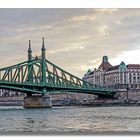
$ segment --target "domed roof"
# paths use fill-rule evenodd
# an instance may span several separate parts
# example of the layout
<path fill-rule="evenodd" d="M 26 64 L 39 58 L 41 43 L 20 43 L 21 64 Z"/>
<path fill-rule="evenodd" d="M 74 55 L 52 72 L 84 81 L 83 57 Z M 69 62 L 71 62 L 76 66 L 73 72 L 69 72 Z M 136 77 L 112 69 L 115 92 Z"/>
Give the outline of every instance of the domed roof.
<path fill-rule="evenodd" d="M 107 70 L 113 66 L 108 62 L 108 57 L 107 56 L 103 56 L 102 58 L 102 62 L 98 68 L 99 69 L 103 70 Z"/>

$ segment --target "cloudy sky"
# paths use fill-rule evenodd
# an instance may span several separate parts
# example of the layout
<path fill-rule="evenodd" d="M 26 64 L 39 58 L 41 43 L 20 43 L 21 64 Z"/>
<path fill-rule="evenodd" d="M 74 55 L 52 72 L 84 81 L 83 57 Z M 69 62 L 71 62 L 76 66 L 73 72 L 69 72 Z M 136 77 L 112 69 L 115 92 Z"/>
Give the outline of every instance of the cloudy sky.
<path fill-rule="evenodd" d="M 27 60 L 28 39 L 29 41 L 29 38 L 32 42 L 33 55 L 40 55 L 40 50 L 42 41 L 41 37 L 45 37 L 45 42 L 47 53 L 47 58 L 51 61 L 65 70 L 77 76 L 82 77 L 83 75 L 89 68 L 92 69 L 96 68 L 101 62 L 103 55 L 107 55 L 111 64 L 116 65 L 120 64 L 123 60 L 126 64 L 135 63 L 140 63 L 140 9 L 0 9 L 0 67 L 3 67 L 11 65 Z"/>

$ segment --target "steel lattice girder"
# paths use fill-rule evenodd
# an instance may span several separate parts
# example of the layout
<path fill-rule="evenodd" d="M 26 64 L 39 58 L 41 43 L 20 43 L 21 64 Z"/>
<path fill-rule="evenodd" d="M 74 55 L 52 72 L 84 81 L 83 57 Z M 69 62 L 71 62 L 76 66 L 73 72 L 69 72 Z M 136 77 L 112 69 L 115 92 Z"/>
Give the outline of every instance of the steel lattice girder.
<path fill-rule="evenodd" d="M 43 94 L 49 92 L 57 91 L 66 92 L 66 91 L 71 92 L 81 92 L 99 95 L 113 96 L 116 92 L 112 89 L 107 88 L 91 84 L 65 71 L 59 67 L 52 63 L 46 59 L 34 59 L 36 60 L 27 61 L 8 67 L 0 69 L 0 88 L 15 90 L 20 91 L 36 93 Z"/>

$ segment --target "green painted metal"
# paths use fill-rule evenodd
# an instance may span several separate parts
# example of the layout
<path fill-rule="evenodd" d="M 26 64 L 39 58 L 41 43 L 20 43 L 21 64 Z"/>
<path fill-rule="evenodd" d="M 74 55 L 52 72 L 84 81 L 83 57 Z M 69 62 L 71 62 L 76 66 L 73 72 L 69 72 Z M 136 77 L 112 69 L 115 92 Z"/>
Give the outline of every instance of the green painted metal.
<path fill-rule="evenodd" d="M 102 61 L 103 63 L 107 63 L 108 61 L 108 56 L 103 56 L 103 60 Z"/>
<path fill-rule="evenodd" d="M 54 64 L 47 59 L 45 57 L 45 50 L 44 39 L 43 37 L 42 49 L 41 58 L 34 58 L 33 60 L 30 40 L 29 42 L 28 57 L 28 61 L 23 62 L 15 65 L 3 68 L 0 69 L 0 88 L 14 90 L 28 93 L 33 94 L 37 94 L 35 93 L 42 94 L 46 94 L 52 92 L 74 92 L 79 93 L 77 92 L 83 93 L 94 94 L 102 96 L 112 96 L 115 94 L 115 90 L 91 84 L 73 75 L 59 67 Z"/>
<path fill-rule="evenodd" d="M 28 80 L 31 84 L 33 81 L 32 82 L 33 79 L 33 69 L 31 64 L 29 65 L 28 66 Z M 31 41 L 29 39 L 29 43 L 28 56 L 28 62 L 31 62 L 32 60 L 32 52 L 31 45 Z M 23 78 L 23 75 L 22 76 Z"/>
<path fill-rule="evenodd" d="M 126 66 L 124 62 L 122 61 L 119 66 L 119 70 L 123 71 L 124 69 L 125 71 L 127 67 Z"/>

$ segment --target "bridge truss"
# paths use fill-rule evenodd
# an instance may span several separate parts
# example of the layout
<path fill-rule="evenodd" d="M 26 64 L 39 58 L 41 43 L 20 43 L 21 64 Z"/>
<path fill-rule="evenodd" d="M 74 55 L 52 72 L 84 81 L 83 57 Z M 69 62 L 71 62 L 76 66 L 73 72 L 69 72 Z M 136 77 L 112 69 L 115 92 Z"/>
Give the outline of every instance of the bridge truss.
<path fill-rule="evenodd" d="M 67 72 L 54 64 L 47 59 L 45 57 L 45 53 L 44 40 L 43 38 L 42 53 L 42 57 L 40 58 L 35 57 L 37 58 L 32 59 L 30 41 L 29 44 L 28 57 L 28 61 L 23 62 L 15 65 L 3 68 L 0 69 L 0 87 L 1 89 L 5 89 L 23 92 L 27 93 L 28 95 L 33 94 L 45 94 L 53 92 L 76 92 L 82 93 L 95 94 L 101 96 L 113 96 L 116 92 L 112 89 L 107 88 L 91 84 Z"/>

